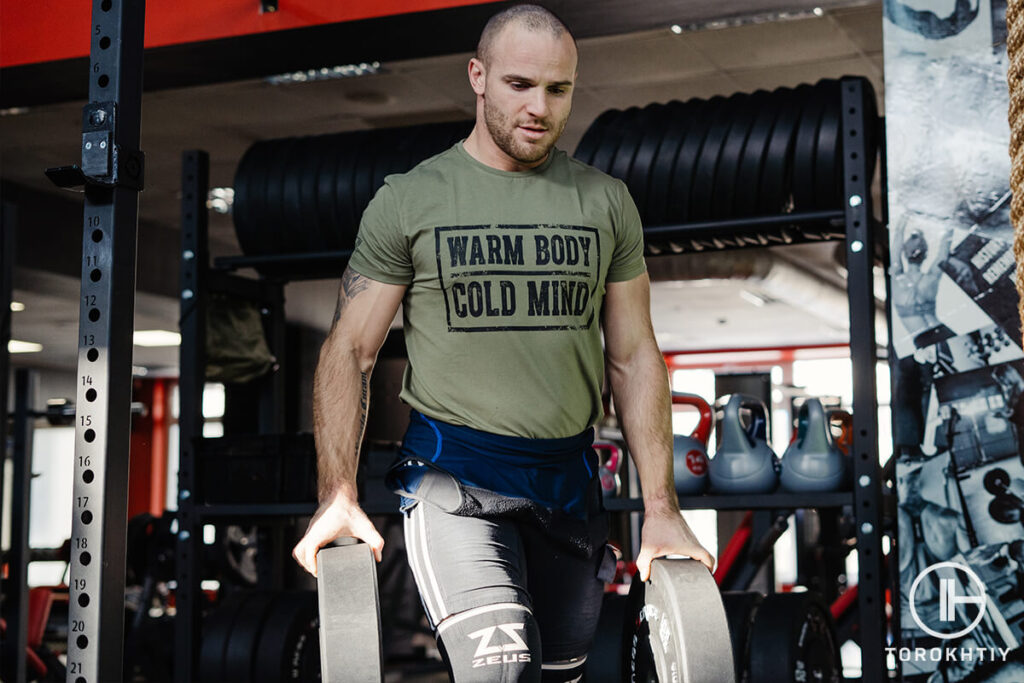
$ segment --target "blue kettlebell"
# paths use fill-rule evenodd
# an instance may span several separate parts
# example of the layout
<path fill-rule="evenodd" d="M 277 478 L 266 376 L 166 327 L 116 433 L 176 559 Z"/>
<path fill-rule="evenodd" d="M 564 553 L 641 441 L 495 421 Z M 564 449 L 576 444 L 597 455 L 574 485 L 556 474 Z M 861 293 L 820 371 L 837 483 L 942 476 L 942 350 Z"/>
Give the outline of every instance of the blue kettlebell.
<path fill-rule="evenodd" d="M 839 490 L 846 484 L 849 470 L 848 460 L 834 442 L 823 407 L 817 398 L 808 398 L 801 407 L 798 416 L 796 437 L 788 447 L 782 458 L 780 483 L 783 489 L 793 492 L 827 492 Z"/>
<path fill-rule="evenodd" d="M 763 402 L 753 397 L 740 394 L 729 395 L 718 426 L 718 447 L 714 456 L 710 461 L 710 479 L 712 492 L 729 494 L 770 493 L 778 486 L 779 467 L 778 458 L 769 445 L 767 439 L 767 410 Z M 748 425 L 744 425 L 740 409 L 749 410 L 750 420 Z"/>
<path fill-rule="evenodd" d="M 672 392 L 672 405 L 687 405 L 697 408 L 700 413 L 700 419 L 696 428 L 690 435 L 673 435 L 673 456 L 675 488 L 678 496 L 700 495 L 706 491 L 708 484 L 708 476 L 709 462 L 707 454 L 707 445 L 713 422 L 713 413 L 711 407 L 702 397 L 692 394 Z"/>

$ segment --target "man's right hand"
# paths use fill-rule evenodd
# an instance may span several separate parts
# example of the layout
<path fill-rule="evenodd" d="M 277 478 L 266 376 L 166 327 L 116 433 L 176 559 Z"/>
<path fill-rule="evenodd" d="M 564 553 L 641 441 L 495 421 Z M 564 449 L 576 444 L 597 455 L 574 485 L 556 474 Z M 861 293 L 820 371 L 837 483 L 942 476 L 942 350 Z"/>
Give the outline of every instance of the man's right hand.
<path fill-rule="evenodd" d="M 340 536 L 349 536 L 354 537 L 368 544 L 372 549 L 377 562 L 381 561 L 384 540 L 355 500 L 346 499 L 340 496 L 321 504 L 308 526 L 305 534 L 293 550 L 292 555 L 300 565 L 313 576 L 317 576 L 316 555 L 319 549 L 333 541 Z"/>

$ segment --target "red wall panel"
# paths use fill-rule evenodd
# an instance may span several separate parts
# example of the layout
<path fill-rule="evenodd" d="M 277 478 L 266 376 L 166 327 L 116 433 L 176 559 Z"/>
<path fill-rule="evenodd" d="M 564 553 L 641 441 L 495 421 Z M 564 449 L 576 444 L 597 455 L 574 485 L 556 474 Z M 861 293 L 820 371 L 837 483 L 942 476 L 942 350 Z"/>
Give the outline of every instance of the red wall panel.
<path fill-rule="evenodd" d="M 261 15 L 259 0 L 150 0 L 147 4 L 145 47 L 150 48 L 378 17 L 486 3 L 483 0 L 279 0 L 279 11 Z M 89 52 L 89 27 L 93 2 L 89 0 L 0 0 L 0 67 L 5 67 L 86 56 Z"/>

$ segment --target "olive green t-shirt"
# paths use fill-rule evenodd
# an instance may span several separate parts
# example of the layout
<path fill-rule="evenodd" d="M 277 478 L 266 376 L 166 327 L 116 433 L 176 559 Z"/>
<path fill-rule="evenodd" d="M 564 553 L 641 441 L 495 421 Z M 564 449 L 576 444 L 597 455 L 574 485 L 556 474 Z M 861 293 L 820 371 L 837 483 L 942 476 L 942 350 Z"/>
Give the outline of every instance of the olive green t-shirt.
<path fill-rule="evenodd" d="M 631 280 L 645 272 L 642 230 L 638 212 L 623 183 L 554 149 L 542 165 L 524 172 L 499 171 L 472 158 L 460 143 L 403 174 L 389 176 L 364 212 L 349 267 L 363 276 L 385 283 L 409 285 L 403 300 L 403 323 L 409 359 L 400 398 L 425 415 L 492 433 L 531 438 L 556 438 L 579 434 L 603 415 L 600 391 L 605 367 L 599 326 L 606 282 Z"/>

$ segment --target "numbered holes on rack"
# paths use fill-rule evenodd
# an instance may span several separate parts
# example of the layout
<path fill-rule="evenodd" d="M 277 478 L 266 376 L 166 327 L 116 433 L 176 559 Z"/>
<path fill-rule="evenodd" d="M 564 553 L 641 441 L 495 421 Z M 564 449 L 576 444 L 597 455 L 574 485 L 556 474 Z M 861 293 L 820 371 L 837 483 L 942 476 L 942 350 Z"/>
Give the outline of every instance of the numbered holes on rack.
<path fill-rule="evenodd" d="M 95 348 L 90 348 L 87 353 L 87 359 L 91 362 L 95 362 L 99 356 L 99 351 Z"/>
<path fill-rule="evenodd" d="M 91 511 L 86 510 L 82 512 L 81 517 L 83 524 L 90 524 L 93 519 L 93 515 Z"/>
<path fill-rule="evenodd" d="M 99 229 L 94 229 L 91 235 L 92 240 L 97 243 L 103 240 L 103 231 Z"/>
<path fill-rule="evenodd" d="M 102 273 L 100 269 L 96 268 L 91 270 L 89 276 L 91 281 L 95 283 L 100 281 L 102 277 Z"/>
<path fill-rule="evenodd" d="M 96 437 L 96 432 L 92 429 L 87 429 L 84 433 L 84 437 L 85 441 L 90 443 L 94 441 Z"/>
<path fill-rule="evenodd" d="M 95 401 L 97 397 L 97 393 L 95 389 L 91 388 L 86 391 L 86 397 L 87 401 L 91 402 Z"/>
<path fill-rule="evenodd" d="M 88 484 L 93 482 L 94 478 L 94 473 L 91 469 L 89 470 L 85 470 L 82 475 L 83 481 Z"/>
<path fill-rule="evenodd" d="M 91 308 L 88 313 L 88 317 L 91 322 L 96 322 L 100 320 L 101 314 L 99 308 Z"/>

